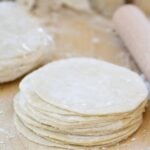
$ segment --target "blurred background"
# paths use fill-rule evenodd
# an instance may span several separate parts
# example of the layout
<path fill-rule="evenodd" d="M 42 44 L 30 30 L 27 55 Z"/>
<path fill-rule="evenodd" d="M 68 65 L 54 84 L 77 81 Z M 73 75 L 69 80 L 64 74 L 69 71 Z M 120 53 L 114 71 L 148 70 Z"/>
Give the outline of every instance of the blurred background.
<path fill-rule="evenodd" d="M 62 7 L 70 7 L 74 9 L 79 10 L 90 11 L 90 9 L 102 15 L 110 18 L 113 14 L 116 9 L 120 6 L 128 3 L 132 3 L 136 5 L 142 9 L 147 15 L 150 15 L 150 1 L 148 0 L 80 0 L 82 1 L 78 0 L 13 0 L 11 1 L 16 1 L 20 3 L 25 6 L 28 10 L 34 11 L 40 13 L 47 13 L 48 11 L 57 10 L 61 8 Z M 2 0 L 5 1 L 7 0 Z"/>

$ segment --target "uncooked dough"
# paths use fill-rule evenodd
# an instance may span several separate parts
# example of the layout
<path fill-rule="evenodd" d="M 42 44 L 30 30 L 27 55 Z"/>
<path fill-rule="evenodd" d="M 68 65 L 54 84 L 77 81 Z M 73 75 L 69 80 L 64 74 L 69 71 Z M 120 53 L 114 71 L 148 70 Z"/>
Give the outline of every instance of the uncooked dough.
<path fill-rule="evenodd" d="M 81 11 L 88 11 L 86 12 L 90 11 L 91 7 L 90 9 L 90 4 L 88 0 L 81 0 L 83 1 L 77 0 L 37 0 L 39 1 L 33 0 L 15 0 L 22 5 L 28 10 L 30 10 L 30 12 L 35 13 L 37 15 L 46 15 L 53 11 L 58 11 L 64 6 L 68 7 L 69 8 Z"/>
<path fill-rule="evenodd" d="M 125 2 L 125 0 L 89 0 L 91 4 L 91 5 L 93 8 L 95 10 L 101 14 L 105 16 L 109 17 L 113 16 L 113 14 L 117 8 L 124 4 Z"/>
<path fill-rule="evenodd" d="M 142 79 L 135 73 L 127 69 L 99 60 L 93 58 L 79 57 L 77 58 L 64 59 L 50 63 L 26 76 L 21 82 L 19 87 L 20 91 L 16 96 L 14 100 L 14 107 L 16 115 L 15 123 L 17 128 L 24 136 L 33 141 L 48 146 L 69 149 L 85 149 L 85 148 L 93 150 L 98 149 L 103 146 L 115 144 L 128 137 L 138 129 L 142 122 L 146 104 L 147 104 L 147 99 L 148 91 Z"/>
<path fill-rule="evenodd" d="M 74 112 L 85 115 L 106 115 L 115 113 L 119 113 L 128 112 L 133 110 L 141 104 L 147 97 L 148 91 L 144 83 L 139 75 L 127 69 L 102 61 L 90 58 L 73 58 L 71 59 L 66 59 L 50 63 L 37 71 L 31 79 L 31 84 L 37 95 L 38 95 L 45 101 L 58 107 Z M 24 79 L 19 86 L 22 91 L 26 83 Z"/>

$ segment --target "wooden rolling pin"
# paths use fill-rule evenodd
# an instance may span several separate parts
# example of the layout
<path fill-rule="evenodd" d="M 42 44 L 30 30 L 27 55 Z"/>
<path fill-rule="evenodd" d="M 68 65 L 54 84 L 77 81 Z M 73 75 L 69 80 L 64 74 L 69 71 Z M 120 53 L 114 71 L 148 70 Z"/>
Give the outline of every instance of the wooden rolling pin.
<path fill-rule="evenodd" d="M 132 56 L 135 60 L 141 70 L 144 74 L 146 78 L 150 81 L 150 24 L 148 20 L 141 10 L 139 10 L 136 6 L 132 5 L 126 5 L 124 6 L 119 8 L 115 13 L 113 19 L 117 31 L 121 37 L 125 44 L 129 50 Z"/>

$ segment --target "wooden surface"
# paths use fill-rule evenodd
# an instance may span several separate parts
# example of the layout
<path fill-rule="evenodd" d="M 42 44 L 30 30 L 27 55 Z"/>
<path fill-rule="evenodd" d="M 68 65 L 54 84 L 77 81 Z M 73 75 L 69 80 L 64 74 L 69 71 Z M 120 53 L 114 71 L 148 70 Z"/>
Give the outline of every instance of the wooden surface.
<path fill-rule="evenodd" d="M 107 28 L 107 25 L 102 21 L 96 23 L 93 28 L 93 17 L 92 18 L 82 15 L 78 18 L 75 14 L 73 17 L 63 12 L 59 16 L 57 15 L 57 19 L 55 18 L 56 14 L 53 16 L 51 16 L 53 21 L 49 22 L 46 22 L 48 30 L 54 37 L 55 41 L 57 44 L 55 55 L 55 58 L 75 56 L 90 56 L 103 59 L 111 62 L 117 64 L 125 66 L 135 70 L 137 70 L 134 63 L 131 59 L 129 55 L 122 44 L 113 32 L 108 33 L 108 31 L 103 29 L 104 27 Z M 18 85 L 20 80 L 14 82 L 0 85 L 0 150 L 51 150 L 51 148 L 42 146 L 34 143 L 28 140 L 21 135 L 15 128 L 13 120 L 13 112 L 14 114 L 13 105 L 13 99 L 14 95 L 18 92 Z M 142 125 L 140 129 L 136 133 L 126 140 L 112 147 L 106 148 L 102 148 L 108 150 L 150 150 L 150 103 L 144 115 L 144 120 Z M 95 45 L 91 40 L 94 36 L 96 39 L 100 39 L 94 41 Z M 61 21 L 62 19 L 61 25 L 57 20 Z M 92 23 L 88 21 L 91 19 Z M 66 32 L 60 32 L 64 30 Z M 69 46 L 67 50 L 68 44 Z"/>

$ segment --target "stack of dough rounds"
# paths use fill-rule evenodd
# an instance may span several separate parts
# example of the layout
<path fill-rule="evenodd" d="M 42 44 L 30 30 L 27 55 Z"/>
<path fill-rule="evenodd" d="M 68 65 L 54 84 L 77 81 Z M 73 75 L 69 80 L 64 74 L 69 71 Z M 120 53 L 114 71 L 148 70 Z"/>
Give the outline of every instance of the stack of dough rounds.
<path fill-rule="evenodd" d="M 102 61 L 91 58 L 84 58 L 75 58 L 65 59 L 53 62 L 35 71 L 23 79 L 20 85 L 20 92 L 15 96 L 14 106 L 16 114 L 15 117 L 15 123 L 18 130 L 26 137 L 32 141 L 58 149 L 82 150 L 86 149 L 93 150 L 99 149 L 100 147 L 114 144 L 128 137 L 138 129 L 142 122 L 142 117 L 147 101 L 148 91 L 142 79 L 135 73 L 127 69 Z"/>
<path fill-rule="evenodd" d="M 0 5 L 0 21 L 1 19 L 0 26 L 0 83 L 5 82 L 11 81 L 23 75 L 41 64 L 44 60 L 45 56 L 46 56 L 52 42 L 52 38 L 38 25 L 38 21 L 22 10 L 16 3 L 12 2 L 1 2 Z"/>

